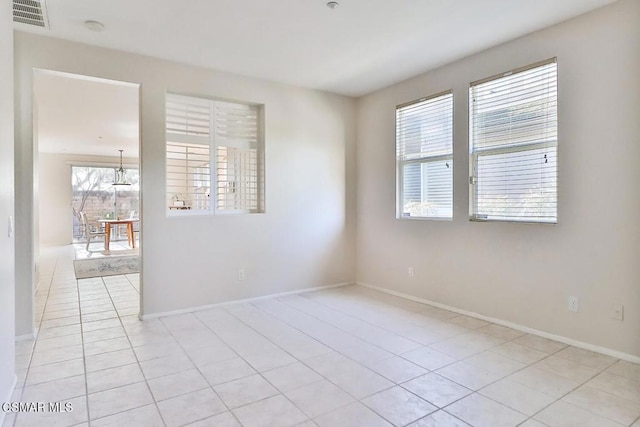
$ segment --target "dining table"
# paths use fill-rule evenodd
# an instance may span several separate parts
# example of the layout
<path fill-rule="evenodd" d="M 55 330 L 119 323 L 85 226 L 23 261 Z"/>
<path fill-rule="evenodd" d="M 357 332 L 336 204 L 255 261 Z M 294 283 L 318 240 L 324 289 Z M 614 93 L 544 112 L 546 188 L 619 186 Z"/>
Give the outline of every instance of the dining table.
<path fill-rule="evenodd" d="M 139 218 L 131 218 L 123 219 L 117 218 L 115 219 L 98 219 L 99 223 L 103 224 L 105 231 L 105 245 L 104 243 L 105 250 L 109 250 L 111 236 L 111 232 L 112 226 L 117 225 L 127 225 L 127 240 L 130 247 L 135 249 L 134 223 L 139 222 Z"/>

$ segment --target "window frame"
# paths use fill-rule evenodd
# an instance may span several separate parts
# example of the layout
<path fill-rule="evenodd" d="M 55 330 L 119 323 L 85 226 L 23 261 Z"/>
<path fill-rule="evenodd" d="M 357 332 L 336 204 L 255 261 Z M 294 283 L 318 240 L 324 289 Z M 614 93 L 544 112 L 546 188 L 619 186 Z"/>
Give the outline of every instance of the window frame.
<path fill-rule="evenodd" d="M 539 141 L 505 144 L 486 148 L 474 149 L 473 142 L 474 135 L 473 92 L 474 87 L 485 83 L 552 64 L 556 64 L 556 88 L 555 92 L 556 102 L 556 120 L 558 112 L 558 98 L 557 57 L 554 57 L 479 80 L 469 83 L 469 102 L 468 115 L 469 137 L 469 220 L 475 222 L 509 222 L 525 224 L 558 224 L 558 145 L 559 141 L 558 128 L 558 122 L 556 121 L 556 138 L 552 141 Z M 477 179 L 478 161 L 479 157 L 505 154 L 522 153 L 550 147 L 554 148 L 556 164 L 554 173 L 556 185 L 555 198 L 556 207 L 555 212 L 555 219 L 545 220 L 543 216 L 537 220 L 527 217 L 522 219 L 512 216 L 503 216 L 495 215 L 491 217 L 487 215 L 477 213 L 478 191 Z"/>
<path fill-rule="evenodd" d="M 258 103 L 181 94 L 167 91 L 165 95 L 165 200 L 167 217 L 200 216 L 223 215 L 256 214 L 265 213 L 265 133 L 264 128 L 265 112 L 265 105 Z M 218 207 L 218 151 L 220 147 L 237 148 L 238 144 L 226 145 L 220 143 L 216 130 L 216 118 L 215 109 L 217 103 L 233 104 L 255 108 L 257 131 L 256 151 L 257 209 L 224 209 Z M 169 200 L 167 160 L 168 144 L 181 144 L 200 145 L 208 147 L 209 153 L 209 175 L 208 209 L 193 210 L 189 209 L 170 209 L 168 202 Z M 205 136 L 174 133 L 168 131 L 166 122 L 167 116 L 167 104 L 172 97 L 176 99 L 182 98 L 203 105 L 207 104 L 209 108 L 209 134 Z"/>
<path fill-rule="evenodd" d="M 454 101 L 453 89 L 449 89 L 435 94 L 423 97 L 397 105 L 395 109 L 396 139 L 395 145 L 396 147 L 396 219 L 405 220 L 422 220 L 445 221 L 452 221 L 454 216 L 454 200 L 453 170 L 451 180 L 451 216 L 447 217 L 439 216 L 413 216 L 404 214 L 404 169 L 405 165 L 418 164 L 422 165 L 444 161 L 449 161 L 453 169 L 453 147 L 454 121 L 453 117 Z M 398 111 L 403 108 L 416 104 L 436 99 L 449 95 L 451 100 L 451 152 L 447 154 L 428 155 L 418 158 L 406 160 L 402 160 L 399 151 L 398 128 Z M 421 169 L 421 194 L 426 190 L 422 186 L 422 167 Z"/>

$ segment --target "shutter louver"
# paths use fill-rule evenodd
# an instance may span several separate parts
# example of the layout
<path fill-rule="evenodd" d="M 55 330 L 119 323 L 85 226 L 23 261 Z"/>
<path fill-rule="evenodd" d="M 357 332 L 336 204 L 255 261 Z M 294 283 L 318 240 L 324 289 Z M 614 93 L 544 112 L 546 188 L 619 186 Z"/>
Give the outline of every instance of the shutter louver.
<path fill-rule="evenodd" d="M 474 219 L 485 220 L 497 220 L 557 223 L 557 67 L 554 61 L 476 84 L 472 84 L 470 90 L 470 149 L 473 168 L 472 214 Z"/>
<path fill-rule="evenodd" d="M 206 211 L 210 209 L 211 164 L 210 149 L 211 110 L 209 101 L 177 95 L 167 95 L 166 108 L 166 119 L 167 203 L 170 208 Z"/>
<path fill-rule="evenodd" d="M 453 96 L 450 92 L 421 100 L 397 107 L 396 112 L 396 144 L 398 168 L 399 217 L 452 218 L 453 211 Z"/>
<path fill-rule="evenodd" d="M 261 146 L 260 115 L 258 106 L 168 94 L 166 104 L 167 202 L 170 209 L 208 211 L 223 213 L 246 212 L 263 212 L 263 174 Z"/>
<path fill-rule="evenodd" d="M 181 207 L 192 210 L 206 211 L 210 209 L 210 184 L 211 180 L 210 167 L 210 146 L 200 144 L 167 142 L 167 200 L 168 206 Z"/>
<path fill-rule="evenodd" d="M 167 100 L 166 111 L 166 129 L 167 133 L 193 136 L 209 137 L 210 133 L 211 109 L 208 101 L 203 102 L 197 99 L 174 95 L 170 95 Z"/>
<path fill-rule="evenodd" d="M 246 211 L 255 212 L 261 210 L 260 201 L 261 189 L 259 185 L 259 171 L 258 144 L 259 140 L 258 117 L 258 110 L 256 106 L 220 102 L 215 102 L 215 136 L 217 148 L 216 162 L 217 168 L 217 190 L 216 209 L 224 211 Z"/>

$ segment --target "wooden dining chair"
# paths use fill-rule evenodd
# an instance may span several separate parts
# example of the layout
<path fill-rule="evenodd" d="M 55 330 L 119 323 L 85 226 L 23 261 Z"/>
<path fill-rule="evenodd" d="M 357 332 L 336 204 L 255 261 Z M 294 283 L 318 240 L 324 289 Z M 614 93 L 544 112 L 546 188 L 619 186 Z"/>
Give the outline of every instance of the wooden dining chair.
<path fill-rule="evenodd" d="M 82 210 L 79 214 L 85 231 L 85 236 L 87 241 L 86 245 L 86 249 L 88 252 L 90 243 L 92 238 L 96 237 L 101 236 L 106 239 L 106 233 L 104 228 L 92 226 L 89 225 L 86 215 Z"/>

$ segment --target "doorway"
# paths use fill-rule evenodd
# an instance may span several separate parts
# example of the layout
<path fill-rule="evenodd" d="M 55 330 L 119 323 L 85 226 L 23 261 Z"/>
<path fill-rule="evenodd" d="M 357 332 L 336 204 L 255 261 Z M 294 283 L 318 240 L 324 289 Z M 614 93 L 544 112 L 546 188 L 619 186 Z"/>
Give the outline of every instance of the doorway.
<path fill-rule="evenodd" d="M 34 306 L 36 327 L 42 322 L 46 304 L 56 272 L 65 271 L 70 273 L 68 278 L 78 282 L 78 296 L 82 294 L 83 286 L 103 286 L 107 289 L 117 282 L 118 286 L 131 285 L 127 289 L 129 301 L 134 289 L 135 307 L 128 301 L 120 307 L 113 301 L 118 316 L 140 312 L 141 293 L 140 278 L 140 252 L 143 248 L 140 221 L 140 175 L 139 170 L 140 132 L 140 88 L 138 84 L 46 70 L 34 70 L 33 82 L 34 104 L 34 156 L 36 189 L 34 204 L 36 208 L 35 229 L 36 244 L 35 255 L 40 268 Z"/>

